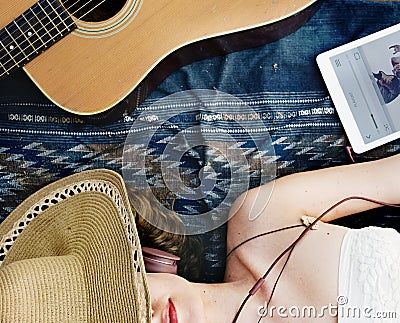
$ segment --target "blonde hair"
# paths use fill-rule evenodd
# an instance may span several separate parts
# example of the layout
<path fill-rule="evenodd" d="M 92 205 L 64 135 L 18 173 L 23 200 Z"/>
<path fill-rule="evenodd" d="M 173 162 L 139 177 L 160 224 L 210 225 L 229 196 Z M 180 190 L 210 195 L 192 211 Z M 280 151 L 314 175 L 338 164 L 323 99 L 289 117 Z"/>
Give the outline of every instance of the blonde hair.
<path fill-rule="evenodd" d="M 132 188 L 128 188 L 129 197 L 136 222 L 137 229 L 142 246 L 153 247 L 179 256 L 181 259 L 178 264 L 178 274 L 190 280 L 198 280 L 202 269 L 202 253 L 203 251 L 201 238 L 197 236 L 189 236 L 184 234 L 185 230 L 185 226 L 179 216 L 174 212 L 166 212 L 159 203 L 152 203 L 153 192 L 149 190 L 137 190 Z M 164 206 L 170 210 L 173 210 L 173 203 L 168 203 L 167 193 L 157 191 L 157 198 L 162 201 Z M 168 227 L 169 232 L 159 228 L 163 228 Z M 141 214 L 136 210 L 141 210 Z"/>

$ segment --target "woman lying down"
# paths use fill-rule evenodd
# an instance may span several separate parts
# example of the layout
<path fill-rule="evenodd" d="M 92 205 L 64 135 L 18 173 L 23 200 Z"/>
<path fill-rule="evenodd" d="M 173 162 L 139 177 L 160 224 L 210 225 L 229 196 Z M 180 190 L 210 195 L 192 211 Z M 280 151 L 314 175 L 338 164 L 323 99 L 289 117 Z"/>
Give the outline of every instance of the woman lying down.
<path fill-rule="evenodd" d="M 266 204 L 269 187 L 263 186 L 252 190 L 238 199 L 232 209 L 233 216 L 228 223 L 228 255 L 224 282 L 219 284 L 192 283 L 161 268 L 170 265 L 158 258 L 160 272 L 146 272 L 137 230 L 141 230 L 137 214 L 131 209 L 125 187 L 119 175 L 109 170 L 88 171 L 65 178 L 49 185 L 31 196 L 12 212 L 0 226 L 0 322 L 161 322 L 165 323 L 210 322 L 398 322 L 400 318 L 400 236 L 394 229 L 371 227 L 354 230 L 325 222 L 380 206 L 375 200 L 396 204 L 400 202 L 399 181 L 400 155 L 382 160 L 291 175 L 277 180 L 270 199 Z M 322 221 L 314 221 L 322 214 Z"/>

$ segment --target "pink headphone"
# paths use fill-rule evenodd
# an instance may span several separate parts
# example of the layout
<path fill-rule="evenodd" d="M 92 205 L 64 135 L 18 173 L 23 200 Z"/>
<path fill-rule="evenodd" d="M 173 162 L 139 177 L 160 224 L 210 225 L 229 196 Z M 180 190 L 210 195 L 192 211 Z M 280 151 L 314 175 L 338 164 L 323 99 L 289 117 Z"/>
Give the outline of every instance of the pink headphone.
<path fill-rule="evenodd" d="M 146 272 L 155 273 L 164 273 L 177 274 L 177 264 L 176 262 L 180 260 L 180 257 L 174 255 L 170 253 L 156 249 L 147 247 L 143 247 L 142 252 L 144 260 Z"/>

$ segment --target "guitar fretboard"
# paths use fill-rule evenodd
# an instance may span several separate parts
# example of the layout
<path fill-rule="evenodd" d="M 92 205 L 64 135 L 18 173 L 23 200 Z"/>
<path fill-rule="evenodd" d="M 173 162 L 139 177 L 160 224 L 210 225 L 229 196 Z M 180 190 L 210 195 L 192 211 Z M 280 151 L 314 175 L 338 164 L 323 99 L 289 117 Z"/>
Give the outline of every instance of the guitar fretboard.
<path fill-rule="evenodd" d="M 41 0 L 27 10 L 16 19 L 10 23 L 0 31 L 0 77 L 10 74 L 14 70 L 20 68 L 76 28 L 75 23 L 62 5 L 56 0 Z"/>

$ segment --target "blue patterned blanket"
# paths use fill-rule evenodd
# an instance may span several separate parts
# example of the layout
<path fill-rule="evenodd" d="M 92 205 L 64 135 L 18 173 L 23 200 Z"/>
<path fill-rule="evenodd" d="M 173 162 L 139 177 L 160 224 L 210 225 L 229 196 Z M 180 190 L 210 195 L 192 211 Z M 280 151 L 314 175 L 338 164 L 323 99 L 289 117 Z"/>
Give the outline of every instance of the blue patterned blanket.
<path fill-rule="evenodd" d="M 344 164 L 351 162 L 346 150 L 348 143 L 334 108 L 315 64 L 316 54 L 398 22 L 400 4 L 395 2 L 380 2 L 327 0 L 309 22 L 294 33 L 276 42 L 259 47 L 195 62 L 180 69 L 168 77 L 140 106 L 109 124 L 97 125 L 89 123 L 84 119 L 61 110 L 52 104 L 34 88 L 24 75 L 17 73 L 12 79 L 0 80 L 0 221 L 4 219 L 22 200 L 44 185 L 73 173 L 96 168 L 109 168 L 122 174 L 124 145 L 134 123 L 142 115 L 150 111 L 158 99 L 177 92 L 194 89 L 214 89 L 231 94 L 241 100 L 264 125 L 269 134 L 275 155 L 273 160 L 277 177 L 296 172 Z M 201 235 L 205 245 L 204 257 L 205 261 L 203 281 L 219 281 L 223 278 L 225 247 L 225 225 Z M 204 113 L 199 112 L 173 121 L 178 128 L 197 127 L 212 127 L 229 130 L 236 126 L 238 118 L 244 118 L 250 122 L 251 116 L 244 116 L 237 112 L 221 119 L 209 117 Z M 203 147 L 198 147 L 184 156 L 179 165 L 185 170 L 187 184 L 195 188 L 199 172 L 204 166 L 215 161 L 215 155 Z M 358 162 L 379 158 L 399 152 L 399 142 L 396 141 L 362 155 L 354 156 Z M 157 144 L 171 136 L 171 128 L 160 129 L 148 144 L 152 151 L 145 152 L 154 160 L 163 156 L 162 145 Z M 378 218 L 373 214 L 361 221 L 356 218 L 344 224 L 355 226 L 364 226 L 368 222 L 397 227 L 397 217 L 386 213 Z M 215 207 L 206 197 L 195 205 L 188 205 L 183 199 L 175 205 L 183 213 L 192 213 L 204 212 Z M 147 174 L 148 181 L 156 182 L 160 173 L 154 166 Z M 236 135 L 235 140 L 248 150 L 253 148 L 246 138 Z M 213 141 L 227 143 L 223 137 L 214 136 Z M 259 184 L 255 175 L 249 187 Z M 224 184 L 216 199 L 224 194 Z M 222 172 L 220 181 L 226 180 Z"/>

